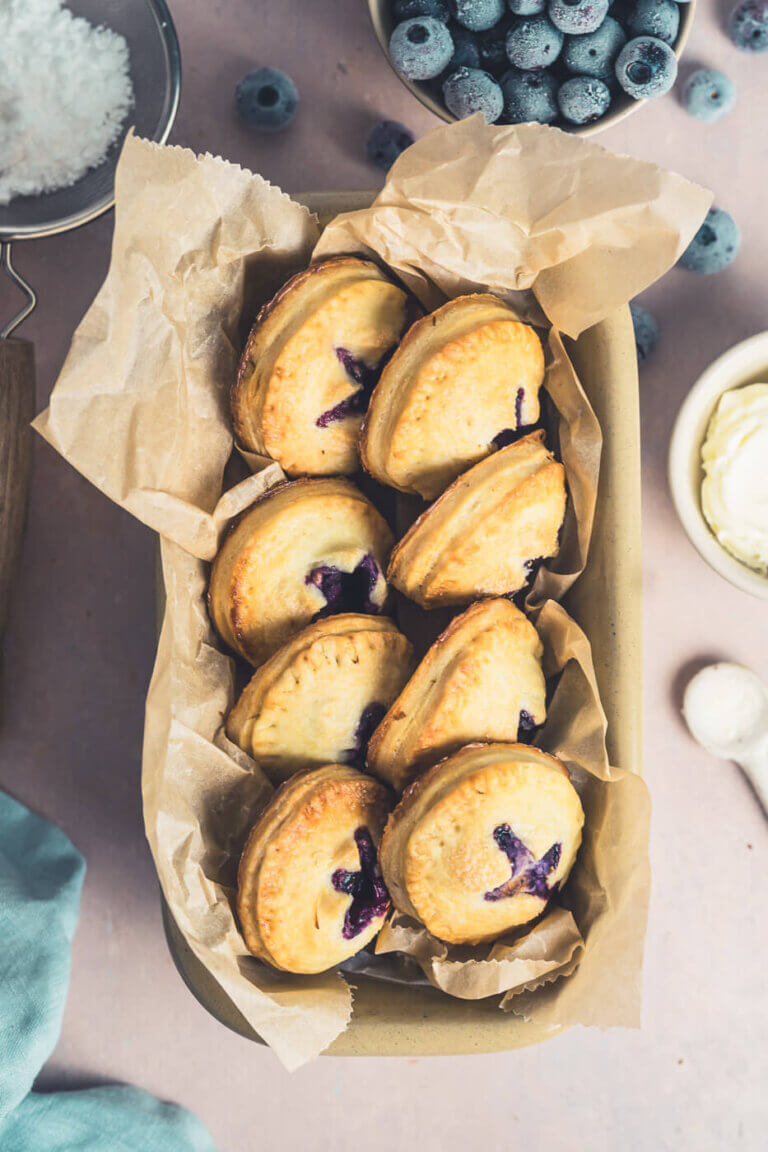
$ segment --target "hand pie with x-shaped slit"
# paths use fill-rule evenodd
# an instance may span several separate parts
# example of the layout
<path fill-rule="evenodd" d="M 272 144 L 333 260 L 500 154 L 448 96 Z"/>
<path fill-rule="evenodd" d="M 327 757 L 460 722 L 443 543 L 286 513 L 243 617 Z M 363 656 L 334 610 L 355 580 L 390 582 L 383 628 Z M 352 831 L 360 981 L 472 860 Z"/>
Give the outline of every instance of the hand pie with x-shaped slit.
<path fill-rule="evenodd" d="M 474 740 L 518 741 L 519 736 L 544 723 L 546 716 L 546 686 L 541 664 L 543 648 L 535 627 L 509 599 L 497 598 L 476 603 L 455 619 L 431 647 L 375 732 L 368 746 L 368 768 L 400 791 L 431 764 Z"/>
<path fill-rule="evenodd" d="M 328 765 L 295 775 L 278 789 L 252 830 L 241 858 L 238 876 L 237 910 L 246 945 L 254 955 L 280 970 L 308 974 L 322 972 L 352 956 L 377 936 L 389 908 L 389 898 L 377 861 L 377 849 L 391 803 L 390 793 L 380 782 L 344 765 Z"/>
<path fill-rule="evenodd" d="M 525 744 L 471 744 L 435 765 L 411 785 L 387 822 L 380 853 L 383 875 L 395 907 L 423 923 L 433 935 L 448 943 L 473 944 L 489 941 L 538 917 L 567 878 L 578 852 L 585 813 L 564 765 L 556 758 Z"/>
<path fill-rule="evenodd" d="M 208 595 L 211 618 L 223 640 L 240 655 L 257 667 L 291 636 L 318 618 L 345 612 L 379 615 L 384 611 L 388 588 L 383 573 L 393 538 L 382 516 L 351 482 L 342 478 L 315 478 L 285 482 L 267 491 L 238 519 L 224 539 L 212 567 Z"/>

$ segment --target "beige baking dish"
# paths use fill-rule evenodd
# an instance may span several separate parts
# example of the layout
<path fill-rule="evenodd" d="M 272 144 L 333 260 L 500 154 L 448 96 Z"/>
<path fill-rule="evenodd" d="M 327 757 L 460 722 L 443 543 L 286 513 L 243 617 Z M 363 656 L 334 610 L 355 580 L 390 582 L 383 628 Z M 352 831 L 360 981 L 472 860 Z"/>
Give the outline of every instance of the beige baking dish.
<path fill-rule="evenodd" d="M 636 357 L 630 310 L 625 306 L 569 344 L 569 352 L 603 430 L 604 442 L 595 523 L 587 568 L 563 602 L 591 640 L 595 668 L 608 721 L 608 749 L 611 762 L 633 772 L 641 772 L 642 687 L 641 682 L 641 601 L 639 405 Z M 495 998 L 478 1001 L 461 1001 L 426 987 L 408 987 L 361 977 L 356 980 L 353 1018 L 349 1026 L 326 1051 L 332 1055 L 443 1055 L 506 1050 L 533 1044 L 559 1032 L 500 1011 Z M 164 906 L 164 924 L 171 954 L 183 979 L 198 1000 L 217 1020 L 246 1037 L 259 1042 L 259 1037 L 190 950 Z M 365 193 L 322 193 L 295 197 L 319 215 L 322 226 L 339 213 L 368 206 L 373 196 Z"/>

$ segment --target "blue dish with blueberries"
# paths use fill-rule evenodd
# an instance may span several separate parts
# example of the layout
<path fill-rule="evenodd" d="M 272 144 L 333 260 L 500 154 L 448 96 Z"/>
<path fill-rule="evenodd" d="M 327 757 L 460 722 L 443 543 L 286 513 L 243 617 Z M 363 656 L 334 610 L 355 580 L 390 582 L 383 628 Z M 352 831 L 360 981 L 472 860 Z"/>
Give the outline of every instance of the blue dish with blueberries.
<path fill-rule="evenodd" d="M 376 31 L 395 71 L 423 102 L 444 119 L 460 119 L 481 112 L 489 123 L 508 124 L 538 122 L 577 132 L 595 131 L 629 113 L 638 101 L 665 95 L 675 84 L 678 60 L 692 23 L 695 0 L 481 0 L 369 0 Z"/>

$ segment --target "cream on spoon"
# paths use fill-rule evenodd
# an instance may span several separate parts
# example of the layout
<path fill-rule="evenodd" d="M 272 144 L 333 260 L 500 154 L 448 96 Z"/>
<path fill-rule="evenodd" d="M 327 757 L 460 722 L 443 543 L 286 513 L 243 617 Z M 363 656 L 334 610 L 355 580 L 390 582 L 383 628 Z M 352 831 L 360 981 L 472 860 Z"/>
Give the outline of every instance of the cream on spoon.
<path fill-rule="evenodd" d="M 716 756 L 735 761 L 749 778 L 765 811 L 768 815 L 768 689 L 758 676 L 745 667 L 732 663 L 717 663 L 704 668 L 693 677 L 686 687 L 683 702 L 683 714 L 693 737 L 706 749 Z"/>

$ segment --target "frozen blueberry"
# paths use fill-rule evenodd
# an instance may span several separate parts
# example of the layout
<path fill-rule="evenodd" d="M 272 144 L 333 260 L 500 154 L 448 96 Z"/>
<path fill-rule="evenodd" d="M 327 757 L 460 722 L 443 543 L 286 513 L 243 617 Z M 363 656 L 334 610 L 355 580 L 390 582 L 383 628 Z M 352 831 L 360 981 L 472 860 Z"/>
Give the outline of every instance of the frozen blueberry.
<path fill-rule="evenodd" d="M 452 72 L 461 67 L 476 68 L 480 67 L 480 53 L 476 35 L 456 23 L 448 27 L 454 44 L 454 51 L 447 67 L 448 71 Z"/>
<path fill-rule="evenodd" d="M 500 82 L 504 99 L 504 120 L 509 123 L 520 123 L 531 122 L 550 123 L 558 116 L 557 93 L 557 82 L 550 72 L 546 70 L 525 71 L 512 67 L 502 78 Z"/>
<path fill-rule="evenodd" d="M 434 77 L 444 70 L 453 53 L 453 41 L 445 25 L 434 17 L 419 17 L 403 21 L 396 26 L 390 39 L 389 50 L 393 65 L 398 72 L 409 80 L 426 80 Z"/>
<path fill-rule="evenodd" d="M 601 117 L 607 110 L 611 101 L 611 93 L 607 85 L 599 78 L 587 76 L 576 76 L 566 81 L 559 89 L 557 98 L 560 111 L 565 120 L 573 124 L 582 125 L 593 122 Z"/>
<path fill-rule="evenodd" d="M 547 0 L 507 0 L 508 6 L 512 13 L 519 16 L 528 16 L 540 14 L 545 11 L 547 4 Z"/>
<path fill-rule="evenodd" d="M 563 32 L 573 35 L 581 35 L 594 32 L 603 22 L 606 17 L 609 6 L 609 0 L 550 0 L 548 7 L 548 14 L 552 23 Z"/>
<path fill-rule="evenodd" d="M 642 36 L 628 41 L 617 58 L 615 68 L 617 78 L 622 88 L 631 96 L 637 99 L 643 99 L 661 96 L 671 89 L 675 81 L 677 73 L 677 59 L 671 48 L 662 41 L 654 37 Z"/>
<path fill-rule="evenodd" d="M 712 122 L 723 116 L 734 106 L 736 98 L 736 89 L 732 81 L 721 72 L 714 69 L 698 69 L 691 74 L 683 90 L 682 99 L 685 109 L 694 117 L 704 122 Z"/>
<path fill-rule="evenodd" d="M 457 119 L 463 119 L 477 112 L 482 112 L 488 124 L 495 122 L 501 114 L 503 107 L 503 96 L 499 84 L 488 74 L 478 69 L 460 68 L 449 76 L 443 85 L 443 96 L 448 109 Z"/>
<path fill-rule="evenodd" d="M 396 22 L 400 22 L 409 19 L 422 16 L 431 16 L 443 22 L 447 21 L 449 17 L 449 7 L 448 0 L 395 0 L 393 8 L 393 15 Z"/>
<path fill-rule="evenodd" d="M 509 33 L 506 42 L 507 57 L 512 65 L 523 70 L 539 69 L 552 64 L 560 54 L 564 41 L 564 33 L 553 25 L 546 15 L 541 15 L 521 20 Z"/>
<path fill-rule="evenodd" d="M 768 50 L 768 0 L 745 0 L 732 11 L 728 26 L 728 35 L 736 47 L 746 52 L 761 53 Z"/>
<path fill-rule="evenodd" d="M 506 69 L 508 62 L 506 52 L 506 36 L 510 26 L 506 20 L 501 22 L 491 29 L 477 34 L 477 43 L 480 59 L 480 67 L 496 76 Z"/>
<path fill-rule="evenodd" d="M 566 38 L 563 54 L 563 60 L 569 70 L 577 74 L 597 77 L 605 82 L 615 79 L 614 65 L 617 57 L 626 42 L 626 34 L 617 20 L 608 15 L 602 25 L 593 33 Z"/>
<path fill-rule="evenodd" d="M 722 270 L 732 263 L 739 250 L 741 239 L 737 225 L 729 213 L 717 208 L 710 209 L 704 222 L 679 260 L 680 265 L 686 269 L 701 274 L 711 274 Z"/>
<path fill-rule="evenodd" d="M 655 348 L 658 337 L 658 328 L 656 320 L 645 308 L 633 302 L 630 305 L 638 361 L 642 363 L 651 355 Z"/>
<path fill-rule="evenodd" d="M 456 20 L 463 26 L 472 31 L 484 31 L 494 26 L 501 18 L 505 10 L 505 0 L 450 0 L 451 11 Z"/>
<path fill-rule="evenodd" d="M 672 0 L 638 0 L 626 23 L 627 31 L 631 37 L 646 36 L 655 37 L 670 45 L 674 44 L 679 30 L 680 16 L 678 5 Z"/>
<path fill-rule="evenodd" d="M 288 125 L 294 117 L 299 99 L 298 92 L 292 80 L 283 72 L 277 69 L 267 67 L 254 70 L 243 77 L 237 86 L 236 93 L 236 108 L 241 119 L 249 125 L 262 131 L 272 133 L 280 131 Z"/>
<path fill-rule="evenodd" d="M 414 137 L 408 128 L 398 122 L 386 120 L 375 125 L 368 135 L 365 145 L 366 156 L 371 163 L 383 170 L 388 170 L 401 153 L 414 142 Z"/>

